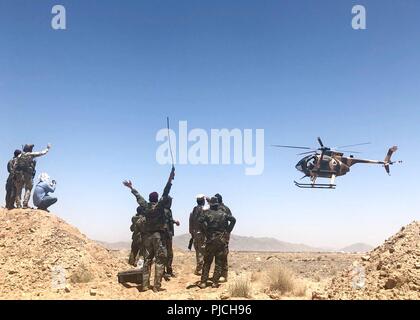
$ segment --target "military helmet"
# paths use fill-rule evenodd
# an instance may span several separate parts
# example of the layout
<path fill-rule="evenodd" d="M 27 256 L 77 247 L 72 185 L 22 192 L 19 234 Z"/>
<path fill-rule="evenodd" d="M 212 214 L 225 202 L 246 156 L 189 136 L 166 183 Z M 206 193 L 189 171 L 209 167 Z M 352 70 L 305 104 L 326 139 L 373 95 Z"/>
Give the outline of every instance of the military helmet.
<path fill-rule="evenodd" d="M 34 144 L 25 144 L 23 148 L 23 152 L 32 152 L 34 147 Z"/>
<path fill-rule="evenodd" d="M 218 199 L 216 197 L 212 197 L 209 202 L 209 203 L 211 206 L 219 204 Z"/>

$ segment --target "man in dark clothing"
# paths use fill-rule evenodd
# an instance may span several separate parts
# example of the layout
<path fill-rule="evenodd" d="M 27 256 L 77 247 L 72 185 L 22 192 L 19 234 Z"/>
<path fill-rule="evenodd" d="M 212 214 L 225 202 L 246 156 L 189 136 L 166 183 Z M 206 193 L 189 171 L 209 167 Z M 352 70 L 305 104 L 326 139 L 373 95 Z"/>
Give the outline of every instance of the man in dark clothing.
<path fill-rule="evenodd" d="M 150 272 L 153 259 L 155 259 L 155 273 L 153 291 L 156 292 L 161 291 L 161 283 L 167 261 L 167 253 L 165 245 L 163 241 L 165 237 L 165 216 L 164 205 L 167 201 L 174 177 L 175 177 L 175 170 L 173 167 L 166 185 L 161 199 L 159 201 L 159 196 L 157 192 L 152 192 L 149 196 L 149 203 L 139 194 L 137 199 L 144 212 L 145 219 L 143 236 L 144 254 L 144 260 L 142 286 L 142 291 L 146 291 L 150 289 Z M 125 185 L 130 188 L 132 183 L 126 182 Z"/>
<path fill-rule="evenodd" d="M 217 198 L 214 197 L 210 199 L 210 209 L 205 211 L 200 219 L 206 238 L 206 242 L 204 262 L 200 286 L 202 289 L 206 287 L 212 262 L 215 260 L 215 269 L 213 275 L 213 287 L 218 287 L 220 278 L 222 273 L 222 267 L 225 263 L 225 259 L 227 255 L 226 250 L 226 239 L 225 234 L 231 232 L 235 226 L 236 220 L 233 216 L 227 214 L 219 208 L 219 204 Z"/>
<path fill-rule="evenodd" d="M 196 196 L 197 205 L 193 209 L 190 215 L 189 220 L 189 232 L 193 240 L 193 243 L 196 254 L 196 268 L 194 274 L 196 275 L 200 275 L 203 267 L 205 250 L 205 236 L 200 225 L 200 221 L 199 220 L 202 216 L 204 210 L 203 208 L 205 204 L 205 195 L 201 194 Z"/>
<path fill-rule="evenodd" d="M 6 184 L 6 208 L 10 210 L 15 208 L 14 203 L 15 205 L 16 196 L 15 175 L 15 169 L 16 161 L 17 157 L 21 154 L 21 150 L 15 150 L 13 159 L 10 160 L 7 165 L 7 169 L 9 174 Z"/>
<path fill-rule="evenodd" d="M 174 221 L 171 208 L 172 204 L 172 197 L 168 196 L 164 206 L 165 216 L 165 238 L 164 240 L 167 251 L 167 260 L 165 272 L 166 278 L 175 277 L 172 266 L 173 260 L 173 247 L 174 225 L 180 226 L 179 221 Z"/>
<path fill-rule="evenodd" d="M 226 233 L 226 249 L 225 254 L 226 252 L 226 257 L 224 260 L 225 264 L 222 266 L 222 270 L 221 281 L 219 282 L 227 282 L 228 278 L 228 255 L 229 251 L 230 233 Z M 215 196 L 217 199 L 219 204 L 219 208 L 224 211 L 227 215 L 232 216 L 231 210 L 223 202 L 223 197 L 218 192 Z"/>

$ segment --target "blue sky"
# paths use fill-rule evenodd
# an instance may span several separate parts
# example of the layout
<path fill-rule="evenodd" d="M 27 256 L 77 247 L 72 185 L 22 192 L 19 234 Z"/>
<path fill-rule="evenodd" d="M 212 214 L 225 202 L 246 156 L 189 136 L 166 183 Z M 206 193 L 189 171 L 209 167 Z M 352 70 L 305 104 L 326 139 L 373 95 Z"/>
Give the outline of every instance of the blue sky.
<path fill-rule="evenodd" d="M 0 179 L 6 181 L 5 166 L 14 149 L 25 143 L 35 143 L 38 150 L 50 142 L 54 145 L 51 153 L 38 161 L 38 172 L 46 171 L 58 181 L 56 194 L 60 198 L 53 211 L 92 238 L 110 241 L 128 240 L 130 219 L 136 208 L 135 200 L 120 182 L 129 177 L 143 194 L 162 189 L 171 167 L 156 164 L 155 153 L 159 143 L 155 141 L 156 132 L 165 125 L 165 118 L 168 114 L 176 130 L 177 121 L 187 120 L 190 128 L 265 129 L 265 170 L 262 176 L 244 176 L 244 166 L 177 166 L 177 176 L 173 187 L 174 215 L 182 222 L 177 234 L 186 232 L 188 217 L 198 193 L 212 194 L 220 192 L 238 220 L 235 232 L 240 235 L 271 236 L 286 241 L 337 247 L 360 241 L 377 245 L 404 225 L 419 217 L 418 187 L 420 77 L 419 2 L 415 0 L 397 1 L 273 1 L 114 1 L 59 1 L 67 9 L 67 31 L 56 31 L 51 28 L 51 8 L 57 1 L 2 0 L 0 4 L 0 108 L 2 112 L 0 163 L 4 164 Z M 355 166 L 349 175 L 337 179 L 338 188 L 333 191 L 296 189 L 292 181 L 301 176 L 293 167 L 299 159 L 293 150 L 271 149 L 270 144 L 315 145 L 317 135 L 331 146 L 371 141 L 373 145 L 360 148 L 366 158 L 383 159 L 388 148 L 396 143 L 400 148 L 395 158 L 404 159 L 404 164 L 391 169 L 393 175 L 389 178 L 379 166 Z M 356 31 L 351 28 L 351 7 L 361 3 L 367 8 L 367 30 Z"/>

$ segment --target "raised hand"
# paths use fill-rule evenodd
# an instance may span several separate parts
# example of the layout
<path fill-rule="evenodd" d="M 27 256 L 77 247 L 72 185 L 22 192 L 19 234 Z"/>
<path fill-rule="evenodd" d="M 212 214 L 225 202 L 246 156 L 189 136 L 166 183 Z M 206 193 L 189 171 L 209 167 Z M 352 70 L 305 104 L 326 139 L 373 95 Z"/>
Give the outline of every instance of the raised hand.
<path fill-rule="evenodd" d="M 131 180 L 124 180 L 123 183 L 123 185 L 130 189 L 134 188 L 132 187 L 132 183 Z"/>

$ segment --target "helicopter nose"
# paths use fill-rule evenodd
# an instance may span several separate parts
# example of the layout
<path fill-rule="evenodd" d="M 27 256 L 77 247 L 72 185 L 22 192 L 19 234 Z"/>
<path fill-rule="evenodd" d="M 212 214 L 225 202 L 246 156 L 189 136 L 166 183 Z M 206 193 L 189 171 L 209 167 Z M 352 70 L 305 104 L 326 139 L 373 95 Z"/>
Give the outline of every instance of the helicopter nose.
<path fill-rule="evenodd" d="M 297 170 L 303 172 L 303 169 L 301 163 L 299 162 L 295 167 Z"/>

